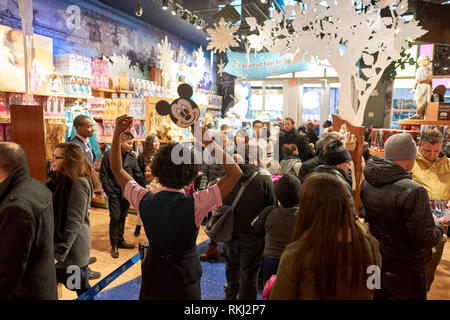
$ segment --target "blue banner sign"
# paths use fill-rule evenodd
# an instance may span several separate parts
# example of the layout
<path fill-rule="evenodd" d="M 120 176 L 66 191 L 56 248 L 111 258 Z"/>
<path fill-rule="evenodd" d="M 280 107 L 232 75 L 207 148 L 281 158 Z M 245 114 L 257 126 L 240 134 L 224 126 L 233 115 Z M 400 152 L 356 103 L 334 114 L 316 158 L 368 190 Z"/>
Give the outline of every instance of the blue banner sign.
<path fill-rule="evenodd" d="M 295 64 L 291 64 L 292 56 L 288 54 L 282 56 L 268 52 L 259 53 L 255 54 L 250 52 L 248 60 L 246 53 L 230 52 L 227 54 L 228 62 L 223 72 L 239 77 L 248 78 L 263 78 L 269 76 L 277 75 L 301 71 L 317 68 L 317 64 L 310 63 L 305 61 L 301 61 Z"/>

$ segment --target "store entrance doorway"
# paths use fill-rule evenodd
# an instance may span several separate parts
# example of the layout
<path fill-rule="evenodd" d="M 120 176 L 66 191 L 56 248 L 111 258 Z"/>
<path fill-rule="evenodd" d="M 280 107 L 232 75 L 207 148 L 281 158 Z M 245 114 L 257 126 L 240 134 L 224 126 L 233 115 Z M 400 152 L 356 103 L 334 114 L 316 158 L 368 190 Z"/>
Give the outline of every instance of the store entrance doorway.
<path fill-rule="evenodd" d="M 299 98 L 298 123 L 306 124 L 308 121 L 312 121 L 317 129 L 319 129 L 317 133 L 321 135 L 323 129 L 321 125 L 326 119 L 332 121 L 332 114 L 338 114 L 339 90 L 339 82 L 329 82 L 326 80 L 319 80 L 313 81 L 309 80 L 307 81 L 299 81 Z"/>

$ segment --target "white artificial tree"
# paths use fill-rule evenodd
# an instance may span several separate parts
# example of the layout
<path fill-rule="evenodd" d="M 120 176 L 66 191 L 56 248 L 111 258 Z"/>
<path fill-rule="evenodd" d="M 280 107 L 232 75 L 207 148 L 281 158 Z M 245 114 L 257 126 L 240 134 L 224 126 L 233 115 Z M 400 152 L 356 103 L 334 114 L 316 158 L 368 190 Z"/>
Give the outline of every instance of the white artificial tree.
<path fill-rule="evenodd" d="M 246 19 L 252 31 L 258 30 L 258 34 L 248 36 L 251 48 L 258 51 L 265 47 L 269 52 L 282 54 L 291 54 L 293 64 L 303 60 L 317 62 L 327 61 L 337 72 L 340 82 L 339 114 L 354 125 L 362 125 L 365 108 L 370 95 L 380 79 L 385 69 L 394 61 L 399 60 L 401 51 L 408 47 L 408 43 L 426 33 L 418 24 L 416 20 L 407 21 L 400 16 L 407 11 L 407 0 L 381 0 L 372 5 L 370 0 L 359 1 L 343 0 L 303 0 L 301 4 L 292 5 L 283 7 L 285 13 L 275 12 L 272 19 L 265 21 L 263 26 L 258 25 L 255 18 L 251 17 Z M 382 8 L 384 13 L 390 13 L 386 16 L 381 15 Z M 365 9 L 360 9 L 363 4 Z"/>

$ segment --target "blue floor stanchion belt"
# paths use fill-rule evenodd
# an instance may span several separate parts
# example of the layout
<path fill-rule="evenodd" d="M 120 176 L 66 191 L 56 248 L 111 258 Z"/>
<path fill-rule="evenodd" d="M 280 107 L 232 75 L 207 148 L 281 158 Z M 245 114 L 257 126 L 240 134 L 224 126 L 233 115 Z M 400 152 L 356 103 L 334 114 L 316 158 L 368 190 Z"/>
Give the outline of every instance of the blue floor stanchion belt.
<path fill-rule="evenodd" d="M 92 287 L 82 294 L 75 300 L 90 300 L 102 290 L 122 274 L 140 260 L 140 253 L 138 253 L 120 266 L 107 276 Z"/>

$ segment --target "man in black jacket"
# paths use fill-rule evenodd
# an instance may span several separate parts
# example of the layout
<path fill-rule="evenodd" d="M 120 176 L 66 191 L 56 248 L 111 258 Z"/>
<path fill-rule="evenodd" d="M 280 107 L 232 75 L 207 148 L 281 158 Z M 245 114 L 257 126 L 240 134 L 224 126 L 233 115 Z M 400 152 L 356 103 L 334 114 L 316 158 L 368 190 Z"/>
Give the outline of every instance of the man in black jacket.
<path fill-rule="evenodd" d="M 412 180 L 411 171 L 414 165 L 417 154 L 416 144 L 409 134 L 403 133 L 391 136 L 386 142 L 384 158 L 374 156 L 369 160 L 364 169 L 365 178 L 361 186 L 361 199 L 365 208 L 366 218 L 371 232 L 379 241 L 382 258 L 381 283 L 381 289 L 375 291 L 374 299 L 408 299 L 415 300 L 426 299 L 427 291 L 427 282 L 426 275 L 428 262 L 431 258 L 432 250 L 441 240 L 443 233 L 443 228 L 431 212 L 430 201 L 426 190 L 419 184 Z"/>
<path fill-rule="evenodd" d="M 257 173 L 244 190 L 234 210 L 234 225 L 233 238 L 224 244 L 224 249 L 226 261 L 226 275 L 227 283 L 224 288 L 226 299 L 230 300 L 234 300 L 239 296 L 239 300 L 256 300 L 257 294 L 257 276 L 261 263 L 264 246 L 264 237 L 253 234 L 251 224 L 255 217 L 265 208 L 275 204 L 274 186 L 271 177 L 268 175 L 261 174 L 256 166 L 248 164 L 248 154 L 245 158 L 247 163 L 239 165 L 243 173 L 240 181 L 223 201 L 223 205 L 231 205 L 235 198 L 243 182 L 250 178 L 255 173 Z"/>
<path fill-rule="evenodd" d="M 12 299 L 29 300 L 57 300 L 57 294 L 56 277 L 54 261 L 54 245 L 53 241 L 54 229 L 52 194 L 44 184 L 30 177 L 24 150 L 18 145 L 14 143 L 0 143 L 0 300 Z"/>
<path fill-rule="evenodd" d="M 123 237 L 126 218 L 130 204 L 124 196 L 122 189 L 116 180 L 110 168 L 109 157 L 110 159 L 110 151 L 106 151 L 103 157 L 100 169 L 100 178 L 103 189 L 108 197 L 108 206 L 110 213 L 110 224 L 109 228 L 111 247 L 111 256 L 117 259 L 119 255 L 118 248 L 131 249 L 135 247 L 133 244 L 126 243 Z M 121 140 L 122 162 L 124 170 L 134 178 L 137 183 L 144 187 L 145 187 L 145 179 L 139 167 L 136 156 L 132 150 L 134 136 L 129 132 L 124 132 L 121 136 Z"/>
<path fill-rule="evenodd" d="M 309 147 L 307 140 L 305 136 L 299 134 L 295 129 L 295 124 L 293 119 L 289 117 L 286 117 L 283 123 L 284 127 L 284 134 L 282 133 L 280 134 L 279 143 L 279 153 L 280 157 L 279 161 L 283 160 L 284 156 L 281 151 L 284 144 L 296 144 L 299 154 L 299 158 L 304 162 L 309 159 L 313 157 L 312 151 Z"/>

